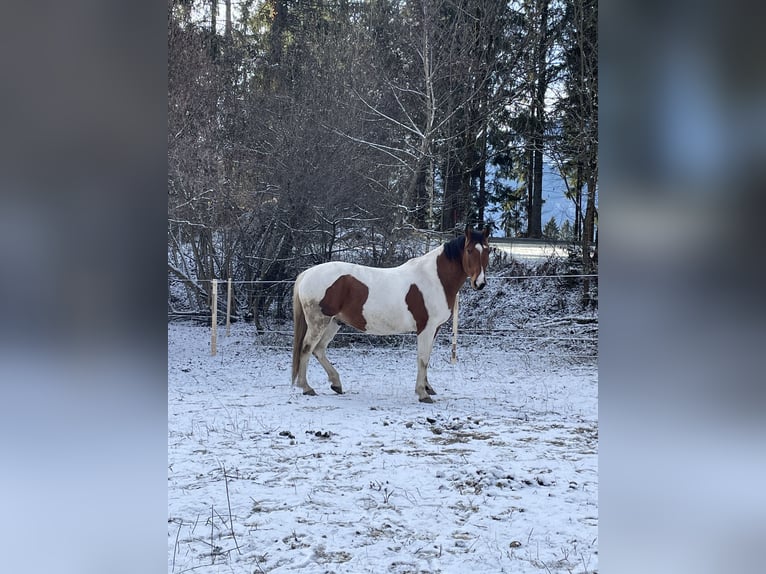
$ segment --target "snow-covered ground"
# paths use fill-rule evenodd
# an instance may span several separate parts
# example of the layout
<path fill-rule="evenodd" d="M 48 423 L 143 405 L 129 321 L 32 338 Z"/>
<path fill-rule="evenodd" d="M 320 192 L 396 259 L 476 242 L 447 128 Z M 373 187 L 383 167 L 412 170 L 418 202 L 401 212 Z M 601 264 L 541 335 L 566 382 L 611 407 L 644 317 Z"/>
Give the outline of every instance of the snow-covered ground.
<path fill-rule="evenodd" d="M 338 573 L 595 572 L 598 567 L 597 372 L 594 344 L 584 350 L 575 339 L 582 329 L 598 328 L 571 318 L 565 296 L 528 282 L 523 288 L 551 299 L 547 308 L 515 316 L 497 303 L 503 294 L 523 287 L 506 284 L 465 299 L 467 316 L 473 313 L 474 334 L 461 335 L 456 365 L 450 363 L 449 332 L 439 334 L 431 359 L 428 379 L 437 392 L 434 404 L 419 404 L 414 393 L 416 366 L 414 337 L 401 337 L 401 343 L 382 347 L 349 337 L 337 337 L 327 352 L 341 374 L 345 395 L 333 394 L 319 364 L 311 360 L 308 379 L 320 395 L 307 398 L 289 384 L 290 354 L 286 340 L 270 346 L 259 345 L 251 324 L 235 323 L 229 336 L 219 335 L 217 356 L 210 356 L 209 327 L 187 323 L 168 325 L 168 572 L 334 572 Z M 502 332 L 482 334 L 480 330 L 500 328 Z"/>

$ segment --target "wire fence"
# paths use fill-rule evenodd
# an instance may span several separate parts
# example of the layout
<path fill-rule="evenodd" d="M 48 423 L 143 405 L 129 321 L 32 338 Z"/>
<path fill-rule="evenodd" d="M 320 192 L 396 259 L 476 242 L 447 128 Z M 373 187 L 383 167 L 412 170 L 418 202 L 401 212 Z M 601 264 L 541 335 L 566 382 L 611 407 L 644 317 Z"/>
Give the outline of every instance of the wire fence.
<path fill-rule="evenodd" d="M 585 336 L 528 335 L 514 334 L 508 330 L 488 331 L 480 334 L 459 330 L 456 352 L 458 359 L 465 347 L 501 347 L 505 352 L 529 356 L 546 356 L 565 362 L 591 362 L 598 359 L 598 336 L 597 329 Z M 416 333 L 409 333 L 384 336 L 358 332 L 345 332 L 341 330 L 335 336 L 332 343 L 332 348 L 359 350 L 385 349 L 395 351 L 404 350 L 411 351 L 416 346 Z M 285 330 L 268 330 L 258 331 L 254 328 L 221 337 L 223 341 L 230 337 L 236 337 L 239 341 L 244 334 L 251 344 L 250 351 L 254 353 L 261 351 L 278 351 L 287 353 L 291 351 L 293 332 Z M 437 334 L 434 345 L 434 351 L 441 349 L 443 353 L 449 353 L 452 345 L 451 334 L 446 328 Z M 243 352 L 243 348 L 237 345 L 237 352 Z"/>
<path fill-rule="evenodd" d="M 565 317 L 550 317 L 541 323 L 535 324 L 525 320 L 512 327 L 481 327 L 453 328 L 452 334 L 446 325 L 436 335 L 435 345 L 449 345 L 451 336 L 454 356 L 457 338 L 472 343 L 482 339 L 483 343 L 501 345 L 510 352 L 528 353 L 535 352 L 549 352 L 564 360 L 593 360 L 598 358 L 598 319 L 594 314 L 587 316 Z M 169 319 L 193 318 L 207 322 L 211 325 L 211 354 L 217 354 L 218 323 L 223 324 L 225 316 L 226 335 L 230 333 L 230 321 L 231 294 L 234 285 L 293 285 L 295 280 L 260 280 L 203 279 L 194 281 L 198 284 L 210 284 L 212 295 L 210 309 L 202 312 L 169 312 Z M 357 331 L 344 327 L 336 335 L 335 346 L 369 348 L 375 347 L 400 348 L 414 344 L 416 334 L 376 335 Z M 293 331 L 286 324 L 277 322 L 273 329 L 254 325 L 248 328 L 254 344 L 259 349 L 291 351 Z M 568 282 L 587 279 L 597 283 L 598 274 L 533 274 L 529 275 L 497 275 L 488 277 L 488 281 L 507 281 L 564 280 Z M 218 315 L 218 285 L 229 286 L 222 299 L 226 302 L 227 311 L 219 321 Z M 189 283 L 181 278 L 168 277 L 169 282 Z"/>
<path fill-rule="evenodd" d="M 553 278 L 562 279 L 598 278 L 598 274 L 551 274 L 549 275 L 525 275 L 503 276 L 487 276 L 487 281 L 496 280 L 517 280 Z M 278 284 L 294 284 L 296 280 L 230 280 L 233 285 L 246 284 L 261 284 L 265 285 Z M 187 283 L 190 281 L 196 283 L 211 283 L 215 281 L 219 283 L 227 283 L 229 279 L 185 279 L 169 277 L 167 281 L 175 283 Z"/>

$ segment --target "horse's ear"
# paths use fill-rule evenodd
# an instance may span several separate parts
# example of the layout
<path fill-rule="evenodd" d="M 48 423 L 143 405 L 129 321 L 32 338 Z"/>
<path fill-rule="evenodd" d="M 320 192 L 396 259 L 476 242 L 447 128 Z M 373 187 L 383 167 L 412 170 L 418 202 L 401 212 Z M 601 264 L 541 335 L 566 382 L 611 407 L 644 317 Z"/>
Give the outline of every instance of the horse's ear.
<path fill-rule="evenodd" d="M 489 226 L 485 226 L 483 230 L 483 235 L 485 239 L 488 239 L 490 235 L 490 230 Z"/>
<path fill-rule="evenodd" d="M 465 230 L 465 235 L 468 240 L 470 240 L 472 235 L 472 228 L 470 224 L 467 224 Z"/>

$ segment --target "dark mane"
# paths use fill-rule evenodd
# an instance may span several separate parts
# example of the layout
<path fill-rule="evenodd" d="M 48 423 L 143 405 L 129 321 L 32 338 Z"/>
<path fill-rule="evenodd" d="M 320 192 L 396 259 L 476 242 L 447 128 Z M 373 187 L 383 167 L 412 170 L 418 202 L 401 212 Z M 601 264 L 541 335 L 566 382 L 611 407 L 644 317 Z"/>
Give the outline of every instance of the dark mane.
<path fill-rule="evenodd" d="M 463 234 L 444 244 L 444 254 L 448 260 L 454 260 L 458 259 L 465 248 L 465 244 L 466 236 Z M 482 232 L 472 231 L 471 238 L 474 243 L 478 243 L 480 245 L 484 243 L 484 236 Z"/>
<path fill-rule="evenodd" d="M 457 260 L 460 256 L 465 247 L 465 235 L 462 235 L 444 244 L 444 248 L 443 252 L 448 260 Z"/>

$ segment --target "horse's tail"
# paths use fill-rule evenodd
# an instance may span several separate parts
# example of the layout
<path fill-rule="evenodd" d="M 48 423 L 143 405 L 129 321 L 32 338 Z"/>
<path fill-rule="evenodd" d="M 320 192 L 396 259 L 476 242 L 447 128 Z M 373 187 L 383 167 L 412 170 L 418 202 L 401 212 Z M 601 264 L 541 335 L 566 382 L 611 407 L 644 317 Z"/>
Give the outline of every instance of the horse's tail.
<path fill-rule="evenodd" d="M 302 347 L 307 331 L 307 324 L 302 304 L 299 295 L 299 287 L 302 277 L 302 273 L 296 280 L 293 291 L 293 306 L 294 328 L 293 348 L 292 359 L 292 384 L 295 384 L 299 368 Z"/>

